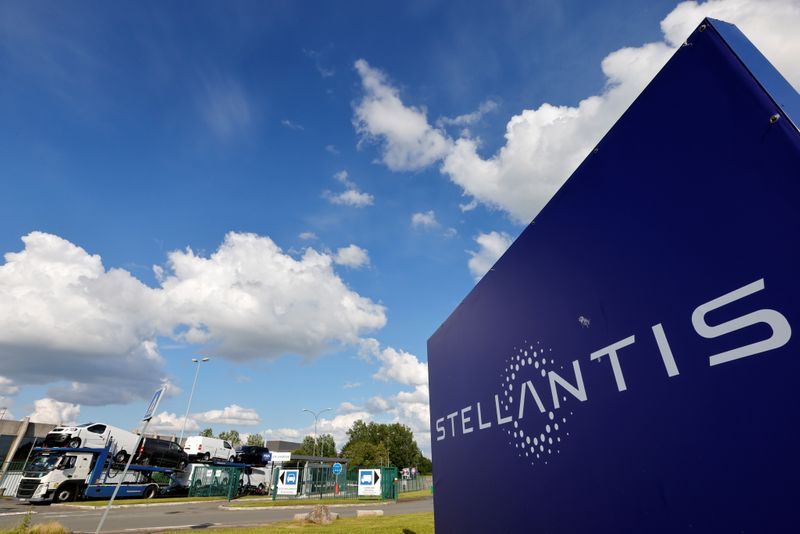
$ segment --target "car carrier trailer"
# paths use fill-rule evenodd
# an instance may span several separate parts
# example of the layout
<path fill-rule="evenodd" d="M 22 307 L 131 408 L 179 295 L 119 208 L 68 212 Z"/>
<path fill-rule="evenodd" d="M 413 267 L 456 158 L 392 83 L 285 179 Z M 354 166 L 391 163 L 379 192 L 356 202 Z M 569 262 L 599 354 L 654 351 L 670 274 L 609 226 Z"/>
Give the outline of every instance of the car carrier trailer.
<path fill-rule="evenodd" d="M 66 502 L 78 499 L 110 498 L 124 471 L 124 466 L 113 462 L 110 455 L 111 445 L 101 448 L 34 448 L 34 458 L 26 466 L 16 494 L 16 498 L 33 502 Z M 175 469 L 138 465 L 131 465 L 116 497 L 129 497 L 152 498 L 160 493 L 161 485 L 152 478 L 155 473 L 162 473 L 171 479 Z"/>

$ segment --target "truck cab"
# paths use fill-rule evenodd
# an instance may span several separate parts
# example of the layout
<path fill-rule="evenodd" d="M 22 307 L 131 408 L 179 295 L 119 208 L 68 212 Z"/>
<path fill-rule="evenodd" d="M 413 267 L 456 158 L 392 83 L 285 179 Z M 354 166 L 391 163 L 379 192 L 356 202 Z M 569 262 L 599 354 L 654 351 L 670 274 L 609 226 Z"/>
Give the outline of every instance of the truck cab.
<path fill-rule="evenodd" d="M 91 472 L 95 455 L 91 452 L 79 452 L 76 448 L 75 452 L 55 451 L 43 452 L 39 454 L 26 466 L 17 493 L 18 498 L 36 502 L 52 501 L 57 502 L 65 502 L 73 500 L 79 493 Z"/>

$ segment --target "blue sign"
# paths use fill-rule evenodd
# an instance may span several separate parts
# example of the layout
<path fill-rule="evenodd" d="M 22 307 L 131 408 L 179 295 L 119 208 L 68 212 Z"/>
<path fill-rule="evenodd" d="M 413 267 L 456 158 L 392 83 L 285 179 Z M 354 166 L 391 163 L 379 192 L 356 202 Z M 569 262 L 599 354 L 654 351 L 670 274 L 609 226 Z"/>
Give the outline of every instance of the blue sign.
<path fill-rule="evenodd" d="M 155 392 L 153 397 L 141 421 L 149 421 L 153 417 L 162 397 L 166 390 L 167 386 L 163 386 Z"/>
<path fill-rule="evenodd" d="M 428 341 L 436 532 L 778 532 L 795 530 L 800 474 L 794 427 L 800 407 L 796 382 L 800 372 L 800 249 L 800 131 L 800 97 L 733 25 L 705 19 L 524 232 Z M 487 456 L 504 471 L 468 468 Z M 468 506 L 480 495 L 481 506 Z"/>
<path fill-rule="evenodd" d="M 272 453 L 268 452 L 266 452 L 261 454 L 262 463 L 267 463 L 271 461 L 272 457 Z"/>
<path fill-rule="evenodd" d="M 337 462 L 338 463 L 334 463 L 332 467 L 332 471 L 334 475 L 337 475 L 341 474 L 342 470 L 342 464 Z"/>
<path fill-rule="evenodd" d="M 297 471 L 292 470 L 286 472 L 286 477 L 285 484 L 288 485 L 296 485 L 297 483 Z"/>
<path fill-rule="evenodd" d="M 360 475 L 360 484 L 369 486 L 373 485 L 373 470 L 361 470 Z"/>

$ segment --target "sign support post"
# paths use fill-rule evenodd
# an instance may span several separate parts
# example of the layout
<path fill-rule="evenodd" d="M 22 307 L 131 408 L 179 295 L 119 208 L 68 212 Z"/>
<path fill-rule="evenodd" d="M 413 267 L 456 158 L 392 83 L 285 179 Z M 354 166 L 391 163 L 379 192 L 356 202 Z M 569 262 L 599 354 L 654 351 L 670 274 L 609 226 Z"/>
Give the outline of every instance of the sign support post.
<path fill-rule="evenodd" d="M 132 451 L 129 455 L 128 459 L 122 474 L 116 485 L 111 497 L 105 510 L 95 531 L 95 534 L 99 534 L 121 486 L 124 481 L 136 451 Z M 141 434 L 143 440 L 150 422 L 167 387 L 165 384 L 160 389 L 156 391 L 146 412 L 142 420 L 145 423 Z"/>

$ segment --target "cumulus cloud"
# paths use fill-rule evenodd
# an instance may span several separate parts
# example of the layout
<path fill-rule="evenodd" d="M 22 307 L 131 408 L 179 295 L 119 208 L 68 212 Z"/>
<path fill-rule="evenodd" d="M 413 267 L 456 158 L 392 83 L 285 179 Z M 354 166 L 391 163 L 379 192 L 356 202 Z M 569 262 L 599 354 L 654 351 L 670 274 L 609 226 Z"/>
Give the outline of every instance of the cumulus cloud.
<path fill-rule="evenodd" d="M 384 308 L 350 290 L 332 269 L 332 257 L 308 248 L 299 260 L 285 254 L 271 239 L 253 234 L 229 233 L 218 250 L 209 257 L 196 256 L 191 250 L 173 252 L 168 256 L 172 274 L 161 283 L 168 299 L 166 304 L 175 314 L 175 320 L 188 328 L 177 336 L 188 342 L 206 344 L 210 351 L 233 360 L 245 360 L 260 357 L 273 358 L 286 353 L 315 356 L 338 344 L 355 344 L 362 333 L 383 327 L 387 321 Z"/>
<path fill-rule="evenodd" d="M 149 397 L 160 384 L 162 360 L 155 342 L 155 336 L 169 332 L 163 317 L 164 296 L 120 269 L 105 269 L 99 256 L 90 254 L 62 238 L 40 232 L 32 232 L 22 238 L 24 250 L 5 254 L 5 263 L 0 266 L 0 357 L 5 375 L 20 384 L 66 383 L 49 392 L 49 397 L 87 404 L 103 404 Z M 92 395 L 80 395 L 90 388 L 87 377 L 96 385 Z"/>
<path fill-rule="evenodd" d="M 164 411 L 154 416 L 150 422 L 149 429 L 156 431 L 179 433 L 183 427 L 184 421 L 184 417 L 173 413 Z M 201 429 L 195 419 L 191 418 L 186 419 L 185 432 L 195 432 Z"/>
<path fill-rule="evenodd" d="M 363 333 L 381 328 L 386 322 L 385 309 L 349 289 L 333 269 L 333 257 L 308 248 L 299 259 L 284 253 L 271 239 L 251 234 L 229 233 L 218 250 L 206 258 L 188 250 L 170 252 L 167 269 L 160 269 L 160 288 L 150 288 L 122 269 L 105 269 L 100 258 L 55 235 L 33 232 L 23 237 L 24 250 L 5 254 L 5 263 L 0 266 L 0 352 L 6 389 L 25 384 L 52 384 L 46 397 L 75 404 L 115 404 L 150 398 L 155 388 L 170 381 L 164 371 L 156 340 L 162 336 L 201 346 L 207 352 L 235 360 L 276 357 L 288 353 L 311 357 L 338 346 L 357 343 Z M 171 385 L 170 395 L 179 390 Z"/>
<path fill-rule="evenodd" d="M 333 178 L 345 186 L 345 190 L 339 193 L 335 193 L 327 190 L 323 192 L 323 197 L 327 199 L 330 203 L 338 205 L 345 205 L 355 207 L 364 207 L 374 204 L 374 197 L 367 193 L 359 191 L 355 183 L 349 180 L 347 171 L 338 171 Z"/>
<path fill-rule="evenodd" d="M 370 264 L 370 259 L 366 250 L 357 246 L 358 245 L 351 244 L 350 246 L 344 247 L 338 249 L 334 258 L 334 262 L 339 265 L 354 268 L 359 268 Z"/>
<path fill-rule="evenodd" d="M 248 426 L 260 424 L 260 418 L 256 410 L 248 408 L 244 408 L 236 404 L 232 404 L 220 410 L 212 410 L 204 412 L 192 414 L 192 417 L 198 421 L 213 424 L 220 424 L 241 425 Z"/>
<path fill-rule="evenodd" d="M 436 218 L 435 214 L 433 210 L 430 210 L 426 212 L 416 212 L 412 214 L 411 219 L 411 223 L 413 227 L 418 228 L 439 228 L 439 223 Z"/>
<path fill-rule="evenodd" d="M 476 281 L 486 274 L 489 270 L 508 248 L 512 242 L 511 238 L 506 233 L 493 231 L 489 233 L 480 233 L 475 239 L 479 246 L 478 251 L 467 251 L 471 257 L 468 262 L 469 269 Z"/>
<path fill-rule="evenodd" d="M 390 347 L 382 348 L 377 340 L 372 338 L 361 341 L 360 352 L 361 356 L 367 359 L 375 358 L 382 365 L 372 377 L 384 381 L 391 381 L 406 385 L 424 385 L 428 382 L 427 363 L 422 362 L 413 354 Z"/>
<path fill-rule="evenodd" d="M 403 103 L 396 88 L 391 85 L 384 74 L 360 59 L 355 67 L 361 77 L 364 93 L 354 112 L 354 123 L 358 134 L 381 143 L 382 162 L 392 170 L 417 170 L 439 162 L 441 171 L 475 201 L 504 211 L 515 221 L 526 224 L 536 215 L 696 26 L 706 16 L 723 19 L 737 25 L 783 73 L 796 88 L 800 88 L 800 40 L 796 31 L 800 24 L 800 6 L 796 0 L 712 0 L 704 3 L 682 2 L 660 23 L 665 40 L 613 51 L 602 61 L 601 68 L 606 77 L 606 85 L 601 93 L 584 98 L 575 105 L 544 103 L 535 108 L 523 110 L 508 121 L 505 133 L 505 144 L 492 156 L 485 158 L 479 154 L 480 142 L 465 132 L 456 140 L 428 123 L 425 111 Z M 461 209 L 474 207 L 473 203 L 466 203 Z"/>
<path fill-rule="evenodd" d="M 55 424 L 75 424 L 80 414 L 80 406 L 72 403 L 62 402 L 49 398 L 45 398 L 34 401 L 34 410 L 29 416 L 31 421 L 35 422 Z"/>
<path fill-rule="evenodd" d="M 417 170 L 425 167 L 444 157 L 451 149 L 451 142 L 441 130 L 432 127 L 427 121 L 426 110 L 404 105 L 399 96 L 399 91 L 389 84 L 386 75 L 378 69 L 373 69 L 363 58 L 355 61 L 355 67 L 361 78 L 364 96 L 354 109 L 354 125 L 363 140 L 381 143 L 383 163 L 393 170 Z"/>

